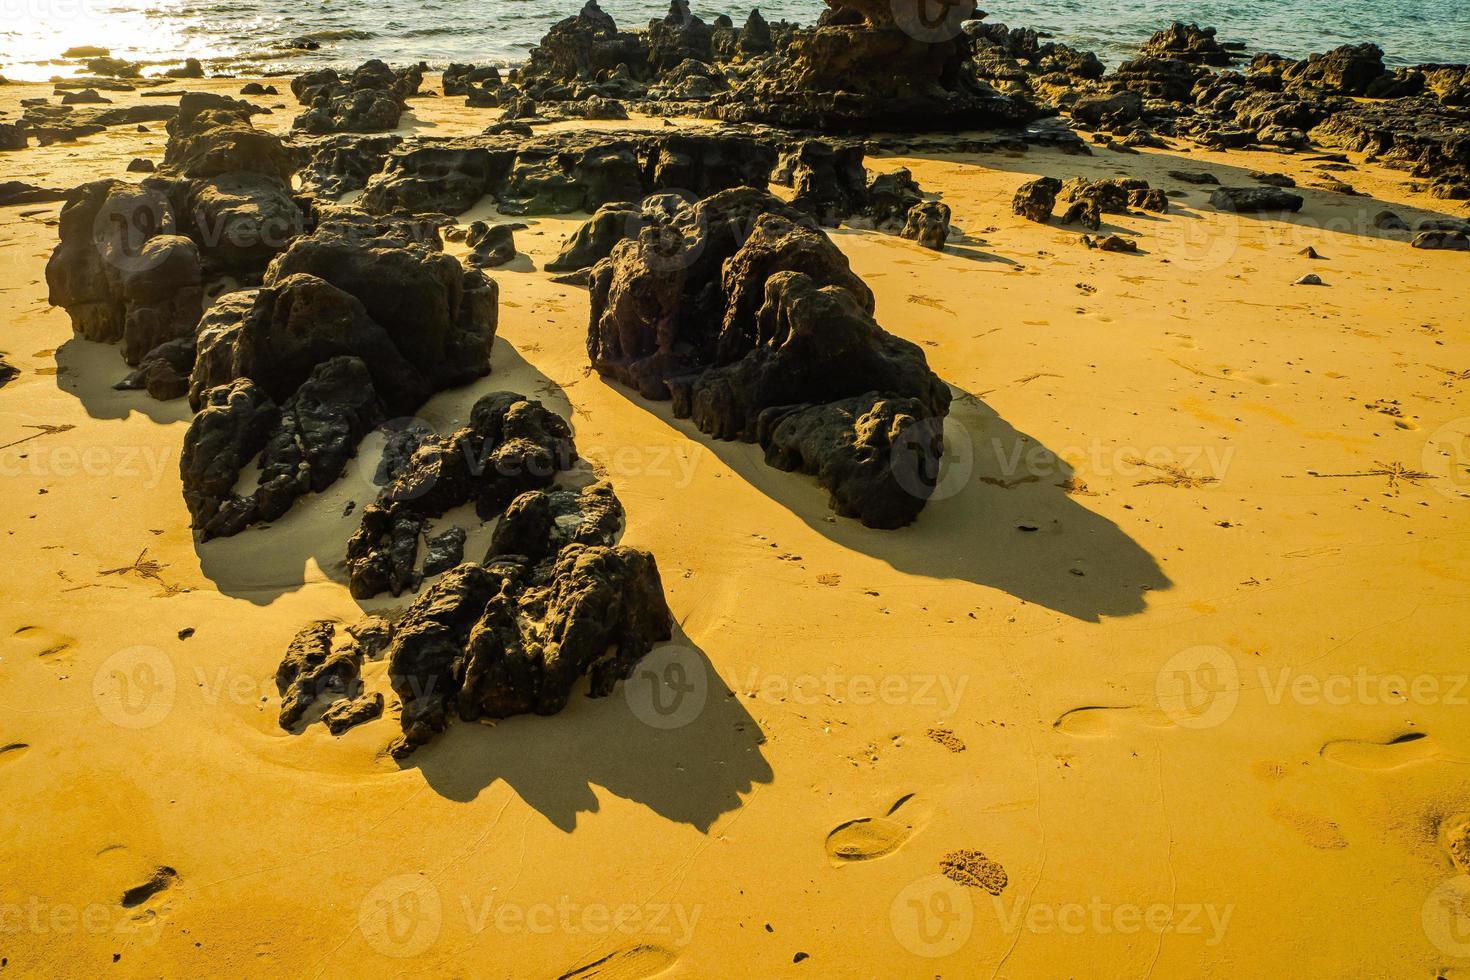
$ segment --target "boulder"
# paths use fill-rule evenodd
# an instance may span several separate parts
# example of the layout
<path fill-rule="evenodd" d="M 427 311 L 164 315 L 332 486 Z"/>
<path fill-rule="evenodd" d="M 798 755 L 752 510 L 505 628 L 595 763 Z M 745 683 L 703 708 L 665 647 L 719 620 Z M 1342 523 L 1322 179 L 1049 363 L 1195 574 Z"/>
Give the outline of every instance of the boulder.
<path fill-rule="evenodd" d="M 926 201 L 915 205 L 909 210 L 900 237 L 912 240 L 927 248 L 938 251 L 943 250 L 949 236 L 951 211 L 947 205 L 936 201 Z"/>
<path fill-rule="evenodd" d="M 1042 177 L 1022 184 L 1013 198 L 1012 209 L 1014 213 L 1035 222 L 1044 223 L 1049 222 L 1053 214 L 1057 196 L 1062 187 L 1062 181 L 1051 177 Z"/>
<path fill-rule="evenodd" d="M 1273 186 L 1255 187 L 1230 187 L 1222 186 L 1213 191 L 1210 198 L 1210 204 L 1219 210 L 1237 212 L 1261 212 L 1300 211 L 1304 203 L 1303 197 Z"/>

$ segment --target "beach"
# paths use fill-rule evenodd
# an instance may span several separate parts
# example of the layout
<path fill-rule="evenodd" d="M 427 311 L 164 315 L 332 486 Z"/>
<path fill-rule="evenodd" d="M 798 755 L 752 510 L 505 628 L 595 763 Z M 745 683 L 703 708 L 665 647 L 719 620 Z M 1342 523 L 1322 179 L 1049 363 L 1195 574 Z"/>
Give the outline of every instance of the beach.
<path fill-rule="evenodd" d="M 306 623 L 401 611 L 414 595 L 353 600 L 342 565 L 385 441 L 368 434 L 338 480 L 262 528 L 200 542 L 180 493 L 179 448 L 193 416 L 188 404 L 112 388 L 127 372 L 115 346 L 78 339 L 44 282 L 61 201 L 0 208 L 0 298 L 4 359 L 20 372 L 0 392 L 10 582 L 0 630 L 0 771 L 14 804 L 3 819 L 0 955 L 18 976 L 119 975 L 828 976 L 1465 976 L 1470 823 L 1462 618 L 1470 597 L 1466 280 L 1470 253 L 1410 248 L 1411 234 L 1374 227 L 1380 210 L 1416 222 L 1466 214 L 1465 204 L 1417 192 L 1404 172 L 1346 153 L 1353 195 L 1327 189 L 1311 155 L 1176 144 L 1083 155 L 1037 144 L 987 152 L 870 150 L 871 174 L 903 169 L 952 212 L 944 249 L 848 224 L 826 232 L 873 294 L 876 322 L 916 346 L 951 391 L 938 484 L 912 525 L 888 531 L 834 513 L 817 480 L 766 465 L 759 444 L 711 439 L 691 421 L 588 369 L 588 291 L 544 270 L 589 213 L 502 215 L 487 197 L 456 222 L 517 220 L 515 262 L 488 270 L 500 293 L 489 377 L 436 392 L 413 414 L 442 432 L 462 424 L 486 392 L 521 391 L 570 423 L 586 475 L 611 480 L 628 515 L 622 544 L 656 555 L 672 631 L 607 698 L 573 697 L 561 713 L 455 723 L 403 761 L 386 754 L 395 729 L 386 660 L 364 661 L 362 683 L 389 698 L 388 716 L 334 737 L 318 724 L 293 734 L 277 724 L 280 655 Z M 1016 190 L 1044 177 L 1141 178 L 1170 192 L 1168 213 L 1107 214 L 1102 231 L 1137 241 L 1134 254 L 1083 248 L 1076 230 L 1013 213 Z M 163 123 L 121 127 L 5 157 L 22 180 L 52 188 L 127 176 L 134 157 L 163 163 Z M 1261 171 L 1290 176 L 1305 204 L 1292 215 L 1229 213 L 1170 171 L 1206 171 L 1232 186 Z M 447 97 L 412 98 L 393 135 L 469 138 L 499 116 Z M 536 131 L 713 131 L 711 121 L 631 112 L 627 120 L 560 120 Z M 298 108 L 290 95 L 258 97 L 257 129 L 286 136 Z M 168 87 L 234 96 L 250 78 L 209 78 Z M 51 85 L 0 87 L 4 118 Z M 175 101 L 144 91 L 107 93 L 117 106 Z M 478 526 L 464 552 L 482 554 L 492 529 Z"/>

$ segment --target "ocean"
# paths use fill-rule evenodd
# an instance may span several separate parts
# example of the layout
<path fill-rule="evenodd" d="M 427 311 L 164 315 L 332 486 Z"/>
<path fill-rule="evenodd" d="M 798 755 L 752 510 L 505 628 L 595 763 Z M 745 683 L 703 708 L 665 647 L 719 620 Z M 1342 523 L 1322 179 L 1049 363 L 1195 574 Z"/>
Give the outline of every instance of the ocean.
<path fill-rule="evenodd" d="M 178 65 L 187 56 L 199 57 L 208 71 L 240 74 L 291 73 L 322 66 L 349 67 L 374 56 L 396 64 L 423 60 L 438 68 L 451 61 L 510 64 L 520 61 L 553 22 L 578 10 L 581 0 L 550 4 L 536 0 L 435 0 L 386 3 L 361 0 L 221 0 L 0 0 L 0 75 L 23 81 L 78 73 L 80 65 L 60 58 L 69 46 L 107 46 L 112 55 L 162 68 Z M 1349 42 L 1374 41 L 1384 48 L 1389 64 L 1470 63 L 1470 1 L 1453 0 L 1109 0 L 1010 0 L 984 5 L 989 21 L 1044 30 L 1070 45 L 1093 50 L 1111 66 L 1133 55 L 1144 38 L 1173 19 L 1218 27 L 1221 39 L 1246 42 L 1249 49 L 1299 57 Z M 667 11 L 667 5 L 643 0 L 604 0 L 601 5 L 624 26 L 643 24 Z M 823 7 L 819 0 L 778 0 L 760 6 L 766 18 L 812 23 Z M 697 0 L 693 10 L 708 21 L 723 11 L 740 23 L 748 8 L 721 7 Z M 304 51 L 302 41 L 319 46 Z"/>

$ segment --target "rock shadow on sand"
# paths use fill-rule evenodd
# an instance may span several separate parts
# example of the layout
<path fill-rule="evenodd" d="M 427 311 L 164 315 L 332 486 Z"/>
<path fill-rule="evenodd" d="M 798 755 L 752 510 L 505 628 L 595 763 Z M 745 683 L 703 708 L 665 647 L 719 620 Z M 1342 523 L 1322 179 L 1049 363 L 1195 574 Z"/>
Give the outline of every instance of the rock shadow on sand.
<path fill-rule="evenodd" d="M 594 785 L 620 798 L 643 805 L 663 817 L 708 833 L 719 817 L 738 808 L 757 784 L 770 784 L 775 776 L 763 753 L 764 733 L 702 651 L 676 626 L 672 642 L 657 646 L 608 697 L 595 699 L 577 695 L 552 719 L 523 714 L 485 726 L 459 722 L 406 759 L 402 766 L 419 770 L 430 787 L 447 799 L 468 803 L 496 780 L 503 780 L 527 803 L 564 832 L 574 831 L 581 813 L 595 813 L 601 808 Z"/>
<path fill-rule="evenodd" d="M 938 489 L 913 525 L 895 530 L 877 530 L 832 514 L 825 493 L 811 476 L 780 471 L 764 463 L 759 446 L 711 439 L 689 420 L 674 418 L 670 402 L 650 402 L 615 383 L 609 387 L 690 439 L 705 446 L 748 483 L 837 545 L 881 559 L 899 571 L 936 579 L 959 579 L 1003 591 L 1017 598 L 1089 622 L 1144 613 L 1147 593 L 1172 586 L 1157 560 L 1118 525 L 1084 506 L 1089 492 L 1063 457 L 1010 424 L 979 398 L 950 386 L 955 396 L 945 426 L 945 458 Z"/>

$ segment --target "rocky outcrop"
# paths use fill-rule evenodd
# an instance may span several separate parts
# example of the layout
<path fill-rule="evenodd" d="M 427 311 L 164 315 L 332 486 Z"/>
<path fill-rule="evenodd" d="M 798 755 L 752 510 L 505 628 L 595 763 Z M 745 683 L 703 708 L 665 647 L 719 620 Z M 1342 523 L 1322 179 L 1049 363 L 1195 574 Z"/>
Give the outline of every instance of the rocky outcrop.
<path fill-rule="evenodd" d="M 359 528 L 348 543 L 347 562 L 350 589 L 356 598 L 370 598 L 386 591 L 396 595 L 417 584 L 418 540 L 426 522 L 472 500 L 481 519 L 496 517 L 518 494 L 547 486 L 576 460 L 570 429 L 562 419 L 536 403 L 511 392 L 495 392 L 476 401 L 467 426 L 445 437 L 414 438 L 385 450 L 386 480 L 375 503 L 365 507 Z"/>
<path fill-rule="evenodd" d="M 388 677 L 402 702 L 401 735 L 389 749 L 401 759 L 445 729 L 454 715 L 468 722 L 529 713 L 551 715 L 564 708 L 580 678 L 588 677 L 591 697 L 606 696 L 654 644 L 671 637 L 671 620 L 656 563 L 649 553 L 613 544 L 619 529 L 606 516 L 622 511 L 609 487 L 602 483 L 582 492 L 530 493 L 516 499 L 503 517 L 509 529 L 496 535 L 499 542 L 513 542 L 519 550 L 512 552 L 493 547 L 484 564 L 463 564 L 447 572 L 404 613 L 388 651 Z"/>
<path fill-rule="evenodd" d="M 1062 181 L 1051 177 L 1041 177 L 1023 184 L 1017 191 L 1013 199 L 1012 206 L 1013 213 L 1039 223 L 1046 223 L 1050 221 L 1053 214 L 1057 196 L 1062 187 Z"/>
<path fill-rule="evenodd" d="M 900 237 L 914 241 L 924 247 L 938 251 L 943 250 L 949 236 L 951 211 L 947 205 L 937 201 L 925 201 L 912 206 L 907 213 Z"/>
<path fill-rule="evenodd" d="M 1284 189 L 1270 186 L 1258 187 L 1231 187 L 1223 186 L 1214 190 L 1210 197 L 1210 204 L 1220 210 L 1235 212 L 1299 212 L 1305 202 L 1303 198 Z"/>
<path fill-rule="evenodd" d="M 395 71 L 380 60 L 370 60 L 344 78 L 331 68 L 298 76 L 292 83 L 292 91 L 300 103 L 309 108 L 294 120 L 293 128 L 312 135 L 347 132 L 381 132 L 396 128 L 408 98 L 418 93 L 424 70 L 421 65 Z"/>
<path fill-rule="evenodd" d="M 1188 25 L 1175 21 L 1168 27 L 1151 36 L 1141 48 L 1141 54 L 1147 57 L 1169 59 L 1214 66 L 1226 66 L 1241 55 L 1222 46 L 1216 38 L 1216 30 L 1212 27 L 1201 28 L 1195 24 Z"/>
<path fill-rule="evenodd" d="M 815 474 L 829 490 L 835 510 L 876 527 L 897 527 L 914 520 L 932 488 L 940 451 L 933 435 L 949 408 L 950 390 L 930 372 L 919 347 L 885 332 L 873 319 L 873 295 L 826 236 L 790 217 L 791 208 L 760 192 L 742 190 L 717 195 L 674 212 L 663 226 L 642 228 L 637 238 L 621 242 L 592 270 L 588 349 L 593 369 L 654 399 L 672 398 L 675 416 L 688 417 L 714 438 L 761 442 L 770 464 Z M 875 437 L 879 418 L 889 423 L 884 437 Z"/>
<path fill-rule="evenodd" d="M 191 335 L 202 310 L 201 266 L 199 250 L 190 239 L 178 235 L 174 209 L 160 192 L 113 179 L 84 184 L 70 192 L 60 215 L 60 241 L 45 267 L 50 304 L 67 309 L 75 333 L 99 344 L 121 342 L 126 362 L 136 366 L 154 346 Z"/>
<path fill-rule="evenodd" d="M 940 23 L 927 23 L 920 0 L 872 3 L 855 0 L 828 0 L 828 9 L 814 29 L 796 32 L 789 42 L 758 64 L 737 90 L 714 100 L 717 116 L 731 122 L 761 121 L 787 127 L 839 131 L 897 130 L 902 131 L 953 130 L 1020 125 L 1043 113 L 1025 97 L 1002 94 L 980 79 L 971 66 L 961 24 L 976 13 L 972 2 L 948 6 Z"/>

